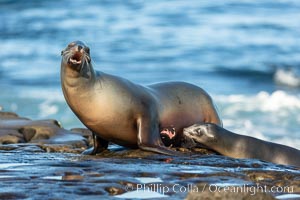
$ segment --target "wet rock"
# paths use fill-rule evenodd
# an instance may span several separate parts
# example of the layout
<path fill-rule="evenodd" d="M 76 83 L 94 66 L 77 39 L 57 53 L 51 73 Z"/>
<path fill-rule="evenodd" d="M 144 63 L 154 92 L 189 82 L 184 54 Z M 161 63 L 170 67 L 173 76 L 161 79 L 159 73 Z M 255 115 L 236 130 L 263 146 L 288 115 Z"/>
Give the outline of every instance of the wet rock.
<path fill-rule="evenodd" d="M 91 144 L 87 140 L 89 131 L 82 130 L 78 133 L 80 131 L 73 132 L 62 128 L 59 122 L 56 120 L 51 119 L 47 120 L 32 120 L 25 118 L 19 117 L 17 114 L 9 112 L 0 112 L 0 144 L 14 144 L 27 143 L 39 145 L 44 151 L 49 152 L 61 152 L 80 153 L 87 148 Z"/>
<path fill-rule="evenodd" d="M 62 153 L 71 153 L 80 154 L 83 150 L 84 148 L 85 150 L 85 147 L 79 148 L 73 148 L 75 147 L 71 145 L 57 144 L 39 144 L 41 145 L 37 145 L 46 152 L 51 153 L 57 152 Z"/>
<path fill-rule="evenodd" d="M 26 119 L 28 118 L 19 117 L 16 113 L 10 112 L 1 112 L 0 110 L 0 119 Z"/>
<path fill-rule="evenodd" d="M 0 129 L 0 144 L 7 144 L 20 143 L 24 143 L 25 141 L 23 136 L 18 130 L 6 129 Z"/>
<path fill-rule="evenodd" d="M 69 181 L 81 181 L 85 178 L 83 176 L 79 175 L 75 175 L 69 174 L 71 175 L 66 175 L 62 177 L 62 180 Z"/>
<path fill-rule="evenodd" d="M 17 149 L 20 147 L 16 144 L 4 144 L 0 145 L 0 150 L 10 151 L 13 150 Z"/>
<path fill-rule="evenodd" d="M 92 140 L 92 133 L 89 129 L 83 128 L 73 128 L 69 131 L 77 133 L 86 138 L 91 138 Z"/>
<path fill-rule="evenodd" d="M 122 194 L 126 191 L 124 189 L 115 187 L 108 187 L 104 189 L 111 195 L 115 195 Z"/>
<path fill-rule="evenodd" d="M 217 154 L 217 153 L 208 149 L 202 148 L 193 148 L 192 151 L 193 152 L 195 153 L 208 155 L 211 154 Z"/>
<path fill-rule="evenodd" d="M 245 171 L 245 174 L 249 177 L 251 181 L 258 183 L 262 185 L 266 185 L 269 190 L 274 186 L 279 188 L 282 189 L 289 189 L 293 191 L 293 192 L 297 192 L 300 193 L 300 176 L 295 176 L 293 172 L 287 171 L 280 172 L 276 171 L 271 171 L 265 172 L 253 170 L 249 171 Z"/>
<path fill-rule="evenodd" d="M 106 199 L 143 197 L 146 193 L 153 198 L 168 197 L 172 199 L 271 199 L 280 195 L 300 193 L 300 173 L 299 168 L 274 164 L 253 159 L 234 159 L 219 155 L 204 148 L 197 147 L 191 148 L 177 148 L 184 156 L 170 156 L 162 155 L 137 149 L 129 149 L 115 145 L 109 145 L 109 149 L 95 156 L 82 155 L 81 152 L 93 145 L 91 133 L 88 129 L 78 129 L 66 130 L 55 120 L 32 120 L 20 117 L 16 114 L 0 112 L 0 163 L 0 199 Z M 270 191 L 272 187 L 288 188 L 293 190 L 279 190 L 271 192 L 262 192 L 252 195 L 251 191 L 239 193 L 225 192 L 227 186 L 236 187 L 243 185 L 248 188 L 261 185 Z M 223 192 L 210 191 L 202 188 L 204 182 L 207 188 L 209 185 L 218 186 Z"/>
<path fill-rule="evenodd" d="M 190 152 L 190 150 L 186 148 L 180 147 L 176 149 L 178 150 L 176 151 L 185 152 Z"/>
<path fill-rule="evenodd" d="M 155 153 L 141 150 L 139 149 L 128 149 L 121 147 L 118 150 L 117 148 L 113 149 L 107 150 L 103 152 L 102 153 L 97 155 L 99 157 L 103 157 L 112 158 L 110 157 L 119 158 L 143 158 L 148 157 L 152 155 L 155 155 Z"/>
<path fill-rule="evenodd" d="M 26 199 L 28 196 L 24 194 L 16 192 L 0 192 L 0 199 L 10 200 L 21 199 Z"/>

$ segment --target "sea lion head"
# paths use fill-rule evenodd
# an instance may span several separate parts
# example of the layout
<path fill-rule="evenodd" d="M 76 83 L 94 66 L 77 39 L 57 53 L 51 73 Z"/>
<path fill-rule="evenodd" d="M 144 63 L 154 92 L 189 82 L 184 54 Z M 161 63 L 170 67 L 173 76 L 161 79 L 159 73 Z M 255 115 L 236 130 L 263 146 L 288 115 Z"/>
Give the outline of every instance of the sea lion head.
<path fill-rule="evenodd" d="M 195 142 L 203 144 L 207 146 L 212 144 L 216 143 L 217 139 L 216 134 L 215 125 L 213 125 L 208 123 L 206 124 L 195 124 L 189 127 L 183 129 L 183 134 L 188 138 L 190 138 L 194 140 Z"/>
<path fill-rule="evenodd" d="M 61 52 L 62 58 L 62 65 L 67 66 L 73 69 L 86 76 L 90 70 L 91 66 L 90 50 L 89 47 L 82 42 L 80 41 L 75 41 L 68 44 L 68 46 Z"/>

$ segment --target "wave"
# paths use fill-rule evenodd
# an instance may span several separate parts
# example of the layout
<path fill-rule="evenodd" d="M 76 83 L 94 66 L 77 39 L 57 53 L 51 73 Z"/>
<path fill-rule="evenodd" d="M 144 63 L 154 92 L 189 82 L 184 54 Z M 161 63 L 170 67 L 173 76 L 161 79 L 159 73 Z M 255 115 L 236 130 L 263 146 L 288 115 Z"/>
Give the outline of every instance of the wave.
<path fill-rule="evenodd" d="M 220 109 L 220 113 L 224 123 L 224 127 L 237 133 L 251 136 L 266 140 L 291 146 L 300 149 L 300 136 L 298 133 L 300 129 L 300 94 L 291 94 L 282 90 L 278 90 L 270 93 L 262 91 L 257 94 L 253 95 L 217 95 L 215 99 Z"/>
<path fill-rule="evenodd" d="M 287 92 L 281 90 L 277 90 L 276 92 L 270 93 L 263 91 L 262 91 L 257 94 L 253 96 L 243 95 L 237 95 L 219 96 L 217 97 L 218 101 L 222 102 L 223 103 L 229 103 L 231 104 L 236 108 L 230 107 L 230 112 L 233 113 L 237 111 L 240 109 L 248 111 L 252 111 L 273 112 L 277 112 L 281 111 L 285 109 L 289 110 L 300 109 L 300 96 L 287 93 Z"/>
<path fill-rule="evenodd" d="M 286 87 L 285 88 L 285 89 L 294 88 L 300 88 L 300 78 L 299 65 L 293 64 L 295 65 L 287 65 L 289 66 L 281 65 L 276 65 L 272 64 L 268 66 L 267 66 L 265 70 L 256 70 L 249 66 L 243 66 L 245 67 L 239 66 L 238 68 L 218 67 L 215 69 L 215 73 L 219 74 L 222 76 L 237 78 L 242 79 L 249 79 L 257 81 L 269 82 L 273 82 L 277 85 Z"/>
<path fill-rule="evenodd" d="M 262 71 L 264 70 L 256 70 L 249 66 L 239 66 L 239 68 L 231 69 L 233 68 L 223 67 L 216 67 L 215 72 L 219 74 L 227 76 L 240 77 L 244 77 L 264 79 L 271 79 L 273 74 L 273 71 L 268 70 Z"/>
<path fill-rule="evenodd" d="M 291 87 L 300 87 L 300 77 L 293 68 L 290 68 L 286 69 L 277 69 L 275 73 L 274 74 L 274 79 L 275 83 L 279 84 L 280 85 Z"/>

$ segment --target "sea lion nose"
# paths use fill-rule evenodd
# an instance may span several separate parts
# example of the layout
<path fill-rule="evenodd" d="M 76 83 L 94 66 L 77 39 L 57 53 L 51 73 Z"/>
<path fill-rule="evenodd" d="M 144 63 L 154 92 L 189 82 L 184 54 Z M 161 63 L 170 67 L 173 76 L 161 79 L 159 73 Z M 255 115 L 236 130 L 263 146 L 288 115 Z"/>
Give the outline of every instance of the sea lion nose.
<path fill-rule="evenodd" d="M 188 133 L 188 132 L 187 128 L 183 128 L 183 132 L 184 134 Z"/>
<path fill-rule="evenodd" d="M 77 46 L 77 51 L 79 52 L 84 48 L 80 45 Z"/>

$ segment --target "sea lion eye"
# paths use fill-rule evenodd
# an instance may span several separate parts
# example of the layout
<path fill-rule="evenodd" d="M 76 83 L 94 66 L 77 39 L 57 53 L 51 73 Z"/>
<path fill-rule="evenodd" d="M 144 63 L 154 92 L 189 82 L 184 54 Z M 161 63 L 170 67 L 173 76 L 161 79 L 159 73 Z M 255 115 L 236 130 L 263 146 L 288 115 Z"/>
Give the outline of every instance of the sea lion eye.
<path fill-rule="evenodd" d="M 89 47 L 85 47 L 85 52 L 89 54 L 90 54 L 90 48 Z"/>
<path fill-rule="evenodd" d="M 202 136 L 203 134 L 201 130 L 201 128 L 198 128 L 194 131 L 199 135 L 197 136 Z"/>
<path fill-rule="evenodd" d="M 68 44 L 68 48 L 74 47 L 75 46 L 75 42 L 71 42 L 73 43 Z"/>

